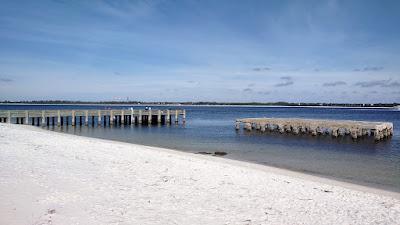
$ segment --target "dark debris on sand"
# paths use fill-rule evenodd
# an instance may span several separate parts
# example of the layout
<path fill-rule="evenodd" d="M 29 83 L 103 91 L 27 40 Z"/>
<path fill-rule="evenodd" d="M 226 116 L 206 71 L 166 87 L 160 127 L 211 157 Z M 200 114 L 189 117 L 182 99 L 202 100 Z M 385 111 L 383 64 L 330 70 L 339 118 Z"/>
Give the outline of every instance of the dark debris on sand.
<path fill-rule="evenodd" d="M 208 155 L 217 156 L 224 156 L 228 154 L 225 152 L 219 151 L 213 152 L 215 153 L 210 152 L 206 152 L 203 151 L 195 153 L 196 154 Z"/>

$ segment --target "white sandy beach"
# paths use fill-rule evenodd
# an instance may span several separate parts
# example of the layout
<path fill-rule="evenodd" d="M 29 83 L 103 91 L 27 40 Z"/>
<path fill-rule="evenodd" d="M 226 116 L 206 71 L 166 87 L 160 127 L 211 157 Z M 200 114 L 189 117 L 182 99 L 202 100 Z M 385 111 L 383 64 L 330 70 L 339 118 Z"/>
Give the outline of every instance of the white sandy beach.
<path fill-rule="evenodd" d="M 43 130 L 35 127 L 20 125 L 0 124 L 0 225 L 79 224 L 89 225 L 94 224 L 286 224 L 400 224 L 400 201 L 399 194 L 329 180 L 259 165 L 209 156 L 186 153 L 171 150 L 70 135 Z"/>

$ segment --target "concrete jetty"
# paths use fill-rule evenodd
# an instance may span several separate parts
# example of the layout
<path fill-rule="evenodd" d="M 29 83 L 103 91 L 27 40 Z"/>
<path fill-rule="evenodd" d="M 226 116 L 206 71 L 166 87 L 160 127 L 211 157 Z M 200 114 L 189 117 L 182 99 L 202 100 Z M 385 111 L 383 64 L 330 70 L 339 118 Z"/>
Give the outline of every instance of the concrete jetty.
<path fill-rule="evenodd" d="M 393 123 L 387 122 L 374 122 L 364 121 L 342 120 L 333 120 L 311 119 L 289 118 L 246 118 L 242 119 L 237 119 L 235 127 L 238 131 L 242 123 L 244 129 L 250 131 L 253 129 L 260 130 L 261 132 L 270 131 L 277 131 L 281 133 L 287 133 L 298 134 L 302 133 L 306 134 L 310 134 L 314 136 L 327 134 L 336 137 L 349 135 L 354 139 L 360 138 L 364 136 L 374 136 L 375 141 L 379 141 L 384 139 L 393 135 Z"/>
<path fill-rule="evenodd" d="M 186 121 L 186 110 L 162 110 L 120 109 L 109 109 L 105 110 L 89 109 L 85 110 L 81 109 L 76 110 L 0 110 L 0 122 L 5 123 L 28 124 L 39 126 L 66 126 L 70 125 L 75 126 L 89 125 L 96 126 L 128 125 L 135 124 L 145 124 L 149 125 L 154 124 L 169 124 L 173 122 L 177 124 L 181 120 L 184 124 Z"/>

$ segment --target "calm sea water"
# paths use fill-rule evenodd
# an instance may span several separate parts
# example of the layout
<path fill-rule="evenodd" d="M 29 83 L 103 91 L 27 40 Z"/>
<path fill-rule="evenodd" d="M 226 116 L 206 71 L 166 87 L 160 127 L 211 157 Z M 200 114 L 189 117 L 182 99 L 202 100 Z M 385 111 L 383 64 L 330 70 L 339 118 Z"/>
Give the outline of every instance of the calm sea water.
<path fill-rule="evenodd" d="M 183 108 L 187 110 L 187 125 L 155 126 L 135 126 L 95 128 L 82 126 L 72 127 L 50 127 L 45 129 L 85 136 L 101 138 L 153 146 L 171 148 L 191 152 L 208 151 L 206 152 L 223 151 L 229 153 L 224 157 L 274 166 L 307 173 L 385 189 L 400 192 L 400 111 L 389 109 L 345 109 L 311 108 L 260 107 L 156 107 L 152 109 Z M 287 117 L 383 121 L 394 122 L 394 136 L 388 140 L 376 143 L 370 138 L 354 141 L 349 138 L 333 138 L 329 136 L 312 137 L 307 135 L 299 135 L 253 132 L 237 131 L 233 128 L 235 119 L 246 117 Z M 0 105 L 0 109 L 72 109 L 83 108 L 104 109 L 105 106 L 39 105 Z M 131 108 L 128 106 L 112 106 L 112 108 Z M 133 108 L 144 108 L 144 106 L 138 107 Z"/>

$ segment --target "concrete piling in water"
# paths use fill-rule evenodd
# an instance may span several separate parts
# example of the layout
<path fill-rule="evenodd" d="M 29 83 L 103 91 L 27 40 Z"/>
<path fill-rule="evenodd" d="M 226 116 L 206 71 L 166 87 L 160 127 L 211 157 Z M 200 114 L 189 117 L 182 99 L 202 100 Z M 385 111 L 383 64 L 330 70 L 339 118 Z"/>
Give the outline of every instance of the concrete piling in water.
<path fill-rule="evenodd" d="M 75 112 L 76 111 L 72 110 L 71 123 L 72 126 L 75 126 L 76 125 L 76 121 L 75 123 L 76 119 Z"/>
<path fill-rule="evenodd" d="M 99 109 L 97 116 L 98 120 L 97 125 L 100 126 L 101 126 L 101 112 Z M 104 120 L 105 120 L 105 119 L 104 118 Z"/>
<path fill-rule="evenodd" d="M 261 123 L 260 126 L 260 130 L 261 132 L 265 132 L 266 130 L 266 124 L 265 123 Z"/>
<path fill-rule="evenodd" d="M 278 129 L 281 134 L 283 134 L 285 131 L 284 125 L 280 124 L 276 125 L 278 126 Z"/>
<path fill-rule="evenodd" d="M 358 128 L 355 128 L 357 135 L 357 137 L 362 137 L 362 129 Z"/>
<path fill-rule="evenodd" d="M 387 129 L 383 129 L 383 136 L 384 138 L 388 137 L 388 130 Z"/>
<path fill-rule="evenodd" d="M 289 132 L 287 133 L 291 132 L 291 126 L 289 124 L 285 124 L 283 127 L 285 132 Z"/>
<path fill-rule="evenodd" d="M 300 129 L 301 133 L 305 134 L 307 131 L 306 127 L 305 126 L 301 126 Z"/>
<path fill-rule="evenodd" d="M 363 128 L 362 130 L 361 128 L 361 136 L 367 136 L 368 134 L 368 130 Z"/>
<path fill-rule="evenodd" d="M 176 110 L 175 115 L 175 122 L 177 125 L 178 121 L 178 112 Z"/>
<path fill-rule="evenodd" d="M 298 133 L 299 135 L 299 128 L 297 127 L 293 127 L 292 130 L 293 133 L 297 135 Z"/>
<path fill-rule="evenodd" d="M 339 133 L 339 130 L 337 128 L 333 128 L 331 132 L 331 135 L 334 137 L 338 137 Z"/>
<path fill-rule="evenodd" d="M 171 117 L 169 108 L 167 111 L 166 118 L 166 123 L 169 124 L 170 124 L 171 121 L 170 120 L 171 118 L 169 117 Z"/>
<path fill-rule="evenodd" d="M 58 110 L 57 113 L 57 126 L 61 126 L 61 119 L 60 110 Z"/>
<path fill-rule="evenodd" d="M 120 125 L 124 125 L 125 123 L 125 119 L 124 116 L 125 118 L 124 114 L 124 110 L 121 110 L 120 121 Z"/>
<path fill-rule="evenodd" d="M 151 125 L 152 123 L 152 113 L 150 109 L 148 112 L 148 124 Z"/>
<path fill-rule="evenodd" d="M 353 139 L 357 139 L 358 135 L 357 130 L 353 128 L 354 129 L 350 129 L 350 134 Z"/>
<path fill-rule="evenodd" d="M 25 124 L 29 124 L 29 113 L 26 109 L 25 114 Z"/>
<path fill-rule="evenodd" d="M 252 130 L 252 126 L 251 123 L 244 123 L 244 129 L 248 131 L 251 131 Z"/>
<path fill-rule="evenodd" d="M 379 141 L 381 138 L 380 139 L 380 135 L 379 131 L 374 131 L 374 137 L 375 141 Z"/>
<path fill-rule="evenodd" d="M 318 134 L 317 129 L 316 127 L 311 127 L 310 130 L 312 136 L 316 136 Z"/>
<path fill-rule="evenodd" d="M 85 126 L 88 126 L 89 117 L 88 112 L 88 110 L 85 110 L 85 116 L 84 114 L 85 120 Z"/>
<path fill-rule="evenodd" d="M 389 136 L 393 136 L 393 127 L 391 127 L 387 130 L 389 130 Z"/>
<path fill-rule="evenodd" d="M 157 117 L 157 123 L 160 124 L 161 124 L 162 120 L 161 122 L 161 110 L 158 110 Z"/>
<path fill-rule="evenodd" d="M 131 110 L 130 114 L 131 112 L 130 117 L 130 124 L 131 126 L 134 122 L 134 117 L 135 119 L 134 114 L 134 112 L 132 108 Z"/>
<path fill-rule="evenodd" d="M 139 110 L 138 121 L 139 124 L 142 124 L 142 110 Z"/>
<path fill-rule="evenodd" d="M 113 110 L 110 110 L 110 123 L 109 121 L 110 126 L 114 125 L 114 119 L 115 119 L 113 114 Z"/>
<path fill-rule="evenodd" d="M 42 117 L 41 125 L 44 126 L 46 125 L 46 121 L 45 112 L 43 109 L 42 112 L 41 119 Z M 58 113 L 59 115 L 59 110 Z M 39 121 L 38 124 L 39 126 Z"/>
<path fill-rule="evenodd" d="M 240 122 L 236 121 L 235 124 L 235 129 L 238 130 L 240 129 Z"/>
<path fill-rule="evenodd" d="M 318 135 L 322 135 L 323 133 L 323 131 L 321 127 L 317 126 L 316 129 L 316 131 Z"/>

